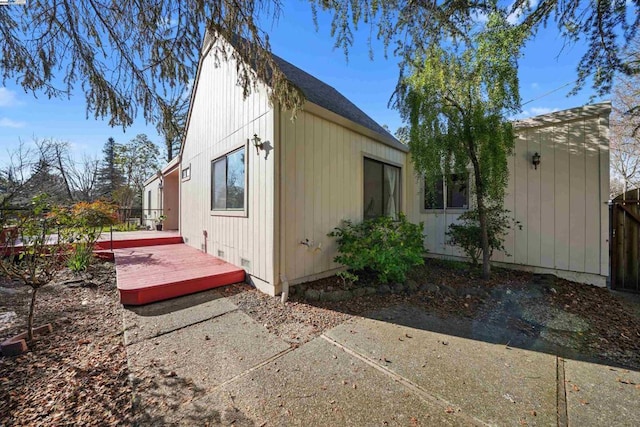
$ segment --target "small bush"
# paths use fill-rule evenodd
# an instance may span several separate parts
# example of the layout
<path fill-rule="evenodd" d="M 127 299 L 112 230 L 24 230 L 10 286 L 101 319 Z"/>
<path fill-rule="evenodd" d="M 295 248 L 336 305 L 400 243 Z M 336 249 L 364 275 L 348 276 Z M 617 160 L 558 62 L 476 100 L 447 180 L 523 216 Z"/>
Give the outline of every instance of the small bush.
<path fill-rule="evenodd" d="M 474 265 L 478 265 L 480 259 L 482 255 L 481 234 L 478 211 L 475 209 L 466 212 L 460 215 L 459 220 L 462 222 L 458 224 L 451 224 L 446 234 L 449 238 L 450 244 L 460 247 L 471 260 Z M 521 224 L 509 216 L 510 211 L 506 210 L 500 206 L 496 206 L 487 208 L 487 216 L 490 257 L 494 250 L 503 251 L 507 256 L 511 256 L 505 250 L 503 243 L 506 235 L 511 228 L 512 224 L 521 228 Z"/>
<path fill-rule="evenodd" d="M 92 246 L 85 243 L 79 243 L 74 246 L 73 251 L 68 260 L 67 263 L 68 268 L 75 273 L 78 273 L 82 271 L 86 271 L 90 264 L 93 258 L 93 253 Z"/>
<path fill-rule="evenodd" d="M 407 272 L 413 267 L 424 263 L 423 230 L 423 224 L 413 224 L 407 221 L 404 214 L 400 214 L 397 221 L 387 217 L 381 217 L 365 221 L 354 225 L 350 220 L 343 221 L 342 227 L 337 227 L 328 235 L 337 238 L 339 255 L 335 256 L 334 261 L 349 267 L 349 273 L 345 277 L 352 281 L 356 281 L 359 273 L 370 269 L 381 283 L 405 281 Z"/>

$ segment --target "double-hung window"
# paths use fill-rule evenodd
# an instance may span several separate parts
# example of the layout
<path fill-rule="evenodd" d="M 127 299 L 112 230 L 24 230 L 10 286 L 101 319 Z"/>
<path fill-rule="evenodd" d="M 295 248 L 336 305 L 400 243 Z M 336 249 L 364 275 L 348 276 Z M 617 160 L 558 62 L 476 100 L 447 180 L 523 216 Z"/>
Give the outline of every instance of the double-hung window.
<path fill-rule="evenodd" d="M 245 209 L 245 173 L 246 165 L 245 146 L 212 161 L 211 184 L 211 210 L 216 211 L 222 210 L 231 211 L 241 211 Z"/>
<path fill-rule="evenodd" d="M 445 207 L 452 209 L 468 209 L 469 205 L 469 178 L 468 174 L 451 174 L 448 179 L 441 178 L 436 181 L 431 183 L 425 180 L 424 205 L 424 210 L 439 210 Z"/>
<path fill-rule="evenodd" d="M 400 168 L 389 164 L 367 158 L 364 158 L 364 219 L 369 219 L 381 216 L 388 216 L 396 219 L 400 209 Z"/>

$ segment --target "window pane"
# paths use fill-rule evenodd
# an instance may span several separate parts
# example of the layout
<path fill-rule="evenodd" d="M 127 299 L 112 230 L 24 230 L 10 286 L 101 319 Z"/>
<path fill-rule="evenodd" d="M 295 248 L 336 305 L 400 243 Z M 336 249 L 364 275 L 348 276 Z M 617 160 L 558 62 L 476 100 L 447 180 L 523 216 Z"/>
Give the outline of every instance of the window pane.
<path fill-rule="evenodd" d="M 429 184 L 425 179 L 425 192 L 424 209 L 444 209 L 444 189 L 443 180 L 441 177 L 435 184 L 435 189 L 434 187 L 430 193 L 429 190 Z"/>
<path fill-rule="evenodd" d="M 383 164 L 368 159 L 364 159 L 364 219 L 368 219 L 377 217 L 383 215 L 384 211 L 383 199 Z"/>
<path fill-rule="evenodd" d="M 447 186 L 447 207 L 452 208 L 468 208 L 468 202 L 469 198 L 468 189 L 468 175 L 452 174 Z"/>
<path fill-rule="evenodd" d="M 226 203 L 227 205 L 226 196 L 227 192 L 226 189 L 226 157 L 225 157 L 213 162 L 212 185 L 212 209 L 226 209 Z"/>
<path fill-rule="evenodd" d="M 227 156 L 227 188 L 226 190 L 227 202 L 226 209 L 244 209 L 245 175 L 245 149 L 243 148 L 233 153 L 232 153 Z"/>
<path fill-rule="evenodd" d="M 388 165 L 384 165 L 384 214 L 393 218 L 396 219 L 399 211 L 400 189 L 400 169 L 396 167 Z"/>

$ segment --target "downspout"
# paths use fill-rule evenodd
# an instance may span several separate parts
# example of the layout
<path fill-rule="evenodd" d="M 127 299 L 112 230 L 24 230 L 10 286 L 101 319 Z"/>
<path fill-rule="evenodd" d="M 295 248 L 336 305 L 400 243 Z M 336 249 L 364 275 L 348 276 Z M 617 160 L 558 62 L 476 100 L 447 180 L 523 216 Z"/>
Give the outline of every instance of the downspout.
<path fill-rule="evenodd" d="M 289 284 L 285 274 L 286 270 L 285 267 L 286 265 L 284 253 L 284 245 L 282 241 L 283 219 L 284 206 L 282 170 L 282 157 L 283 143 L 281 133 L 281 109 L 279 103 L 274 106 L 275 125 L 274 128 L 274 138 L 277 142 L 276 157 L 277 155 L 277 174 L 275 174 L 274 179 L 277 179 L 278 197 L 278 201 L 279 207 L 276 221 L 278 222 L 278 253 L 279 279 L 282 285 L 281 300 L 283 304 L 288 300 L 289 290 Z"/>

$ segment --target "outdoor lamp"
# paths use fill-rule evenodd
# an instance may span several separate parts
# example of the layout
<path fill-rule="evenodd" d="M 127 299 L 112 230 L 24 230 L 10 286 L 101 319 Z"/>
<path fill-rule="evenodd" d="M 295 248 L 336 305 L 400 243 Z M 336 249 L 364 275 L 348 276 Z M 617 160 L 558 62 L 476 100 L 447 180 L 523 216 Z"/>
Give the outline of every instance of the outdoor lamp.
<path fill-rule="evenodd" d="M 537 170 L 538 165 L 540 164 L 541 158 L 540 154 L 537 152 L 535 152 L 532 157 L 532 164 L 533 164 L 535 169 Z"/>
<path fill-rule="evenodd" d="M 256 135 L 258 134 L 254 134 L 253 138 L 250 140 L 254 143 L 253 144 L 256 149 L 257 155 L 261 154 L 260 153 L 260 150 L 264 150 L 264 143 L 260 140 L 262 139 Z"/>

